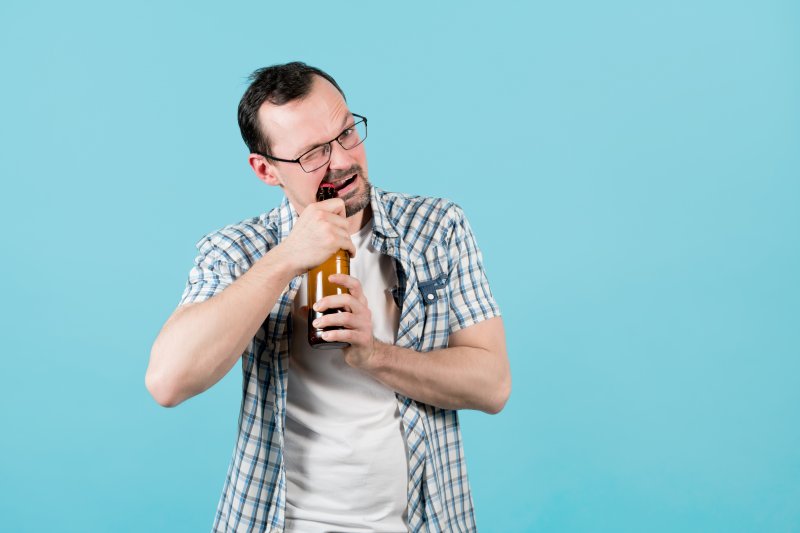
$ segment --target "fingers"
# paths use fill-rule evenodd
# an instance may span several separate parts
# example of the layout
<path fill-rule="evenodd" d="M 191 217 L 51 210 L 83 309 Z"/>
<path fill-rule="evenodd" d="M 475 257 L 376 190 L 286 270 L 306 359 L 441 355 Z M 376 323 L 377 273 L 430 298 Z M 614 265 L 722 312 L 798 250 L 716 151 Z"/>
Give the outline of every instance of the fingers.
<path fill-rule="evenodd" d="M 331 198 L 333 199 L 326 200 L 312 204 L 313 205 L 324 211 L 338 215 L 344 219 L 346 216 L 345 204 L 343 200 L 339 198 Z"/>
<path fill-rule="evenodd" d="M 356 256 L 356 248 L 353 242 L 348 233 L 341 243 L 341 249 L 346 250 L 349 254 L 352 259 Z"/>
<path fill-rule="evenodd" d="M 350 345 L 344 349 L 345 359 L 348 365 L 358 368 L 367 368 L 375 353 L 375 340 L 373 334 L 372 314 L 370 310 L 360 282 L 357 278 L 344 274 L 332 274 L 328 278 L 331 282 L 348 289 L 349 293 L 327 296 L 318 301 L 314 306 L 315 310 L 320 312 L 330 309 L 340 309 L 341 311 L 320 316 L 313 321 L 313 327 L 328 330 L 321 333 L 323 340 L 330 342 L 345 342 Z"/>
<path fill-rule="evenodd" d="M 346 288 L 349 290 L 350 294 L 365 305 L 367 305 L 367 301 L 360 282 L 357 278 L 346 274 L 333 274 L 329 276 L 329 281 Z"/>
<path fill-rule="evenodd" d="M 356 257 L 356 248 L 352 241 L 344 210 L 344 202 L 340 199 L 333 199 L 309 205 L 302 213 L 284 243 L 283 249 L 288 250 L 287 259 L 294 264 L 296 270 L 306 271 L 321 264 L 332 254 L 341 249 L 347 251 L 352 257 Z"/>
<path fill-rule="evenodd" d="M 345 309 L 352 313 L 359 313 L 366 309 L 366 305 L 350 294 L 338 294 L 336 295 L 326 296 L 318 301 L 313 307 L 315 311 L 322 312 L 331 309 Z"/>
<path fill-rule="evenodd" d="M 344 305 L 351 309 L 360 309 L 364 308 L 368 309 L 368 303 L 361 284 L 357 278 L 346 274 L 332 274 L 327 277 L 330 282 L 348 289 L 349 293 L 345 294 L 328 296 L 319 300 L 315 306 L 315 310 L 320 311 L 333 308 L 342 308 Z"/>
<path fill-rule="evenodd" d="M 353 313 L 347 312 L 333 313 L 319 317 L 313 321 L 313 327 L 321 329 L 326 329 L 322 334 L 323 339 L 327 341 L 344 341 L 350 343 L 352 348 L 357 348 L 357 351 L 371 345 L 372 335 L 372 330 L 371 313 L 367 310 L 364 312 Z M 341 329 L 328 329 L 332 327 L 343 328 Z"/>
<path fill-rule="evenodd" d="M 327 223 L 332 225 L 335 231 L 334 235 L 340 248 L 349 252 L 352 258 L 356 256 L 356 248 L 352 241 L 346 219 L 343 217 L 330 212 L 319 212 L 319 217 L 316 223 L 318 224 Z"/>
<path fill-rule="evenodd" d="M 333 313 L 328 315 L 324 315 L 314 320 L 312 324 L 314 328 L 324 328 L 338 326 L 344 327 L 348 329 L 356 329 L 360 323 L 360 320 L 353 313 L 347 312 L 343 312 L 339 313 Z"/>
<path fill-rule="evenodd" d="M 375 340 L 371 333 L 354 329 L 340 329 L 326 331 L 322 333 L 323 339 L 329 342 L 346 342 L 350 346 L 344 349 L 345 361 L 349 365 L 356 368 L 368 368 L 369 362 L 375 354 Z"/>
<path fill-rule="evenodd" d="M 329 236 L 335 243 L 339 249 L 347 250 L 353 258 L 356 254 L 356 248 L 352 241 L 346 219 L 342 216 L 326 211 L 317 211 L 312 213 L 310 223 L 318 228 L 322 228 L 328 225 Z"/>
<path fill-rule="evenodd" d="M 350 257 L 355 257 L 356 253 L 356 248 L 353 242 L 347 229 L 336 229 L 334 236 L 335 243 L 338 248 L 347 251 L 350 255 Z"/>
<path fill-rule="evenodd" d="M 346 342 L 352 345 L 357 344 L 360 340 L 361 335 L 353 329 L 342 329 L 340 330 L 333 330 L 322 332 L 321 335 L 324 340 L 328 342 Z"/>
<path fill-rule="evenodd" d="M 314 218 L 313 223 L 317 225 L 325 223 L 330 224 L 335 227 L 340 228 L 344 230 L 348 230 L 348 226 L 346 218 L 327 211 L 316 211 L 314 214 Z"/>

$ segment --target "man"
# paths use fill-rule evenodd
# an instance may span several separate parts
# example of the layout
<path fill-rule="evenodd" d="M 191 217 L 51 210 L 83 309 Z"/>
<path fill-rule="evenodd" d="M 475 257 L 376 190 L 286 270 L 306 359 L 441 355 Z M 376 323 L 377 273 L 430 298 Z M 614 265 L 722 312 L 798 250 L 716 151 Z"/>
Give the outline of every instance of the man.
<path fill-rule="evenodd" d="M 494 414 L 502 409 L 510 393 L 510 373 L 500 312 L 491 295 L 473 234 L 459 206 L 445 200 L 386 192 L 370 186 L 364 143 L 368 120 L 351 112 L 337 83 L 326 73 L 300 62 L 256 70 L 239 106 L 239 125 L 250 152 L 249 163 L 260 181 L 283 188 L 285 200 L 271 212 L 213 232 L 198 243 L 199 254 L 179 306 L 165 324 L 153 346 L 146 378 L 147 389 L 162 406 L 173 406 L 211 387 L 242 359 L 243 393 L 237 442 L 214 523 L 214 531 L 474 531 L 475 525 L 456 409 L 477 409 Z M 329 279 L 350 292 L 320 300 L 317 311 L 340 308 L 341 312 L 323 316 L 316 327 L 343 326 L 325 333 L 325 340 L 350 343 L 342 350 L 312 350 L 306 341 L 305 273 L 341 248 L 351 253 L 351 275 L 334 275 Z M 325 182 L 337 188 L 339 197 L 316 203 L 316 190 Z"/>

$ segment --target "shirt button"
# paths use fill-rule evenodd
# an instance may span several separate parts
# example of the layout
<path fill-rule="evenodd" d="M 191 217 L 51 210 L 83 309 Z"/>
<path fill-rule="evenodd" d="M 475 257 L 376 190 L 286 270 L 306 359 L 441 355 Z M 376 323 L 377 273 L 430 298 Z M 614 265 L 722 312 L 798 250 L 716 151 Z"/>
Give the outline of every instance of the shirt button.
<path fill-rule="evenodd" d="M 433 300 L 435 298 L 434 294 L 430 293 L 427 296 L 428 300 Z"/>

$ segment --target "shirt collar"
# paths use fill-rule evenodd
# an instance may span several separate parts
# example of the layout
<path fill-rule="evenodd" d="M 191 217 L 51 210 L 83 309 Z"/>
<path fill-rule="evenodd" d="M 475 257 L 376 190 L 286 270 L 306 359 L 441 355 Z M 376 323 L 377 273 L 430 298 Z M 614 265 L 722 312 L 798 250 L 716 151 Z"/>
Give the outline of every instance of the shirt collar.
<path fill-rule="evenodd" d="M 399 234 L 387 215 L 385 207 L 380 197 L 384 191 L 373 186 L 370 193 L 371 197 L 371 204 L 373 220 L 373 231 L 382 235 L 387 238 L 398 238 Z"/>

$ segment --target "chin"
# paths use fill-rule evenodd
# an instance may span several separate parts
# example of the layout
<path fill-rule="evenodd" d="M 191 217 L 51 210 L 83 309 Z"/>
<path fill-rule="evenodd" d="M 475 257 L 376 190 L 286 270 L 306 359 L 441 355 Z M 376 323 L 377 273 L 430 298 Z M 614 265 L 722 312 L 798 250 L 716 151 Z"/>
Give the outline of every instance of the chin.
<path fill-rule="evenodd" d="M 364 210 L 370 203 L 371 184 L 365 179 L 359 190 L 353 192 L 343 199 L 345 202 L 346 217 L 350 217 Z"/>

